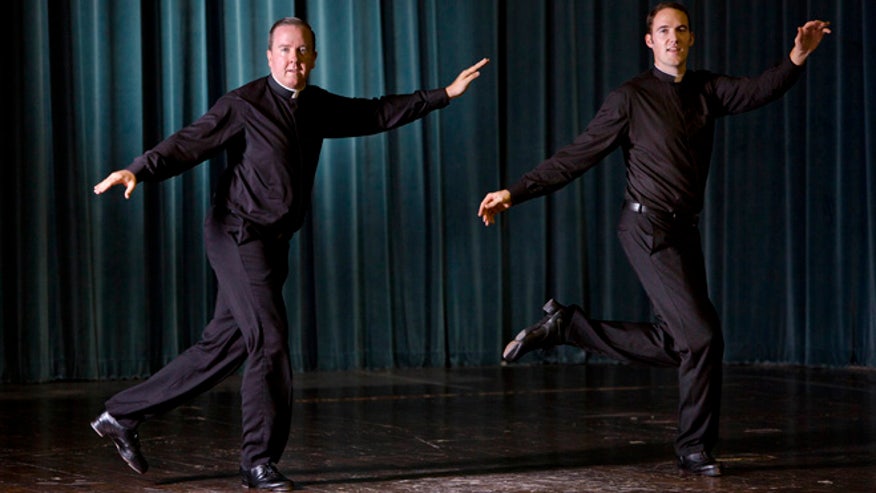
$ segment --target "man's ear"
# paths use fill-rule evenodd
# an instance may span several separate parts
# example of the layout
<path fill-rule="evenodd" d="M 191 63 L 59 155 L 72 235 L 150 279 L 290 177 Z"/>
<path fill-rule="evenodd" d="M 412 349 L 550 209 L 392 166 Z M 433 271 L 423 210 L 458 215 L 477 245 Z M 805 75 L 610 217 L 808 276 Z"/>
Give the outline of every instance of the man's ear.
<path fill-rule="evenodd" d="M 646 46 L 650 47 L 648 48 L 653 48 L 653 40 L 650 33 L 646 34 L 645 34 L 644 38 Z"/>
<path fill-rule="evenodd" d="M 691 32 L 690 35 L 690 45 L 688 46 L 692 46 L 694 45 L 695 37 L 693 32 Z"/>

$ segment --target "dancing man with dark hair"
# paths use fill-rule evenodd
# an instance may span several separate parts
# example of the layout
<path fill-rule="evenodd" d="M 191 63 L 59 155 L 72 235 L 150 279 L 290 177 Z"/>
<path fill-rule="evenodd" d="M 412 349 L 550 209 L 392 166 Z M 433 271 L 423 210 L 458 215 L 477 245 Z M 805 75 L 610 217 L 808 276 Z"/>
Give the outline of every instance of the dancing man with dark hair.
<path fill-rule="evenodd" d="M 647 16 L 645 43 L 653 52 L 655 66 L 612 91 L 582 134 L 506 189 L 486 194 L 477 212 L 486 226 L 493 223 L 497 214 L 530 199 L 552 193 L 577 178 L 617 148 L 622 148 L 627 170 L 625 198 L 617 230 L 622 247 L 651 302 L 657 322 L 637 323 L 598 320 L 588 317 L 578 305 L 565 306 L 552 299 L 544 305 L 545 318 L 520 332 L 506 347 L 502 358 L 513 362 L 532 350 L 567 343 L 627 363 L 677 368 L 679 385 L 678 434 L 674 445 L 681 472 L 718 477 L 723 470 L 712 454 L 718 435 L 724 341 L 718 316 L 708 294 L 705 266 L 697 222 L 703 203 L 716 118 L 755 109 L 782 96 L 795 82 L 803 71 L 805 61 L 829 30 L 827 21 L 810 21 L 799 27 L 790 54 L 778 65 L 753 78 L 736 78 L 703 71 L 686 71 L 686 61 L 694 40 L 687 9 L 681 4 L 670 2 L 658 4 Z"/>

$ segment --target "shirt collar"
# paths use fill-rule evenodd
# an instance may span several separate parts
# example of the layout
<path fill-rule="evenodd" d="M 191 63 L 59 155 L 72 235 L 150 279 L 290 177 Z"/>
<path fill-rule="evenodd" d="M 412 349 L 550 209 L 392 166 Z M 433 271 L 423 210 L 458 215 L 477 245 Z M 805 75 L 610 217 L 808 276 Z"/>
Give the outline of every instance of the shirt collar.
<path fill-rule="evenodd" d="M 656 66 L 652 67 L 652 72 L 655 77 L 662 81 L 669 82 L 675 82 L 675 76 L 664 72 L 659 70 Z M 686 73 L 682 77 L 682 81 L 686 74 Z"/>
<path fill-rule="evenodd" d="M 269 85 L 273 91 L 284 99 L 296 99 L 304 89 L 296 90 L 287 87 L 281 84 L 276 80 L 272 74 L 268 78 Z"/>

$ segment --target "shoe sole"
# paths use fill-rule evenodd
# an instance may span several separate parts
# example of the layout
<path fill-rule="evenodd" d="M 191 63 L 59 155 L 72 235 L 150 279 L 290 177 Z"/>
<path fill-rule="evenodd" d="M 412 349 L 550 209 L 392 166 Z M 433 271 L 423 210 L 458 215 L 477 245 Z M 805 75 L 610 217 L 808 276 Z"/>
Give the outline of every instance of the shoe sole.
<path fill-rule="evenodd" d="M 288 492 L 294 490 L 294 485 L 284 486 L 280 486 L 273 488 L 260 488 L 256 486 L 251 486 L 245 483 L 242 483 L 242 487 L 245 489 L 260 489 L 264 491 L 279 492 Z"/>
<path fill-rule="evenodd" d="M 712 468 L 699 472 L 692 471 L 684 468 L 678 468 L 678 471 L 681 476 L 693 476 L 716 477 L 721 477 L 723 474 L 721 468 Z"/>

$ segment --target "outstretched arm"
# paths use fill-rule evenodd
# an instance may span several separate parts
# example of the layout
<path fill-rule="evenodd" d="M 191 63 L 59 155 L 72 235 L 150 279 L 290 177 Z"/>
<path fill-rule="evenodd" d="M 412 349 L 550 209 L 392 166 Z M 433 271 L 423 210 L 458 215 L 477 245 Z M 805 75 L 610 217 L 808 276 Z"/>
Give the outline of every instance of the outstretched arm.
<path fill-rule="evenodd" d="M 511 197 L 510 193 L 507 189 L 488 193 L 479 205 L 478 215 L 482 220 L 485 226 L 489 226 L 495 222 L 495 216 L 511 207 Z"/>
<path fill-rule="evenodd" d="M 831 33 L 829 27 L 830 23 L 818 20 L 807 21 L 803 26 L 797 28 L 797 34 L 794 41 L 794 46 L 789 55 L 792 62 L 796 65 L 802 65 L 810 54 L 817 48 L 825 35 Z"/>
<path fill-rule="evenodd" d="M 449 98 L 452 99 L 460 96 L 465 93 L 470 83 L 480 75 L 479 69 L 489 63 L 489 58 L 484 58 L 470 67 L 462 71 L 454 81 L 448 86 L 445 89 Z"/>
<path fill-rule="evenodd" d="M 118 185 L 123 185 L 127 188 L 124 193 L 126 199 L 129 199 L 137 184 L 136 176 L 131 171 L 123 170 L 114 171 L 106 178 L 95 186 L 93 190 L 95 194 L 100 195 L 112 187 Z"/>

